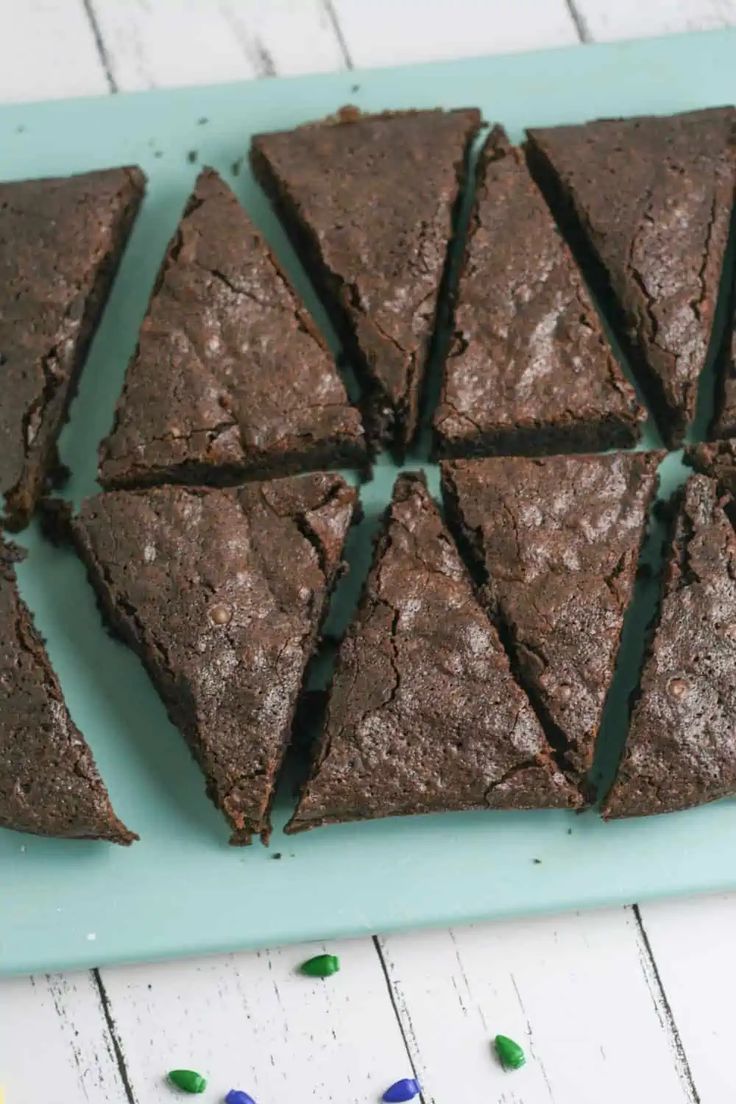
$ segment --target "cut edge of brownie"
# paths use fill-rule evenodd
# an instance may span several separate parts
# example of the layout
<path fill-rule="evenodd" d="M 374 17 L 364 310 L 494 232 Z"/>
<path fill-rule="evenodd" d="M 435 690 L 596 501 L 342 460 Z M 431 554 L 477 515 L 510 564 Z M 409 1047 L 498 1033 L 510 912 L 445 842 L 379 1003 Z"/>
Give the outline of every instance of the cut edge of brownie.
<path fill-rule="evenodd" d="M 212 466 L 194 461 L 162 467 L 148 465 L 140 469 L 132 463 L 125 475 L 112 475 L 106 470 L 103 457 L 98 470 L 98 481 L 104 490 L 127 490 L 144 489 L 162 485 L 203 486 L 227 488 L 237 486 L 245 482 L 254 482 L 344 468 L 356 471 L 362 477 L 367 477 L 370 469 L 367 451 L 361 442 L 338 437 L 332 441 L 324 439 L 310 448 L 281 454 L 277 460 L 258 459 L 247 465 L 222 465 Z"/>
<path fill-rule="evenodd" d="M 5 494 L 3 522 L 10 531 L 18 531 L 27 525 L 48 483 L 57 484 L 63 469 L 59 462 L 57 444 L 59 434 L 68 417 L 70 405 L 75 397 L 95 333 L 100 322 L 144 195 L 146 176 L 138 166 L 124 166 L 120 171 L 127 175 L 130 190 L 128 201 L 119 215 L 109 250 L 97 268 L 92 287 L 85 301 L 83 316 L 75 342 L 73 361 L 68 381 L 60 387 L 47 372 L 42 402 L 43 410 L 39 429 L 33 448 L 26 451 L 21 480 Z"/>
<path fill-rule="evenodd" d="M 230 845 L 249 846 L 256 835 L 267 845 L 272 831 L 271 812 L 286 755 L 291 743 L 295 715 L 303 696 L 309 659 L 314 656 L 335 586 L 347 568 L 342 558 L 330 571 L 321 535 L 309 525 L 308 519 L 302 515 L 296 522 L 300 533 L 314 548 L 326 583 L 324 601 L 305 646 L 307 654 L 300 689 L 291 705 L 285 737 L 271 771 L 268 798 L 259 818 L 244 816 L 243 827 L 237 827 L 218 795 L 216 783 L 200 754 L 196 720 L 192 719 L 193 703 L 187 699 L 173 672 L 163 676 L 159 664 L 143 641 L 144 631 L 134 608 L 118 595 L 118 602 L 113 597 L 113 584 L 77 526 L 68 504 L 51 501 L 45 511 L 45 526 L 50 539 L 71 541 L 84 565 L 104 620 L 114 634 L 139 658 L 163 702 L 170 720 L 183 737 L 204 778 L 206 795 L 226 818 L 231 828 Z M 352 501 L 351 527 L 361 519 L 361 506 L 358 492 L 334 472 L 320 473 L 332 477 L 333 483 L 322 505 L 340 496 Z M 189 487 L 192 493 L 218 493 L 215 487 Z M 148 489 L 138 487 L 123 493 L 145 495 Z"/>
<path fill-rule="evenodd" d="M 604 311 L 608 317 L 624 356 L 641 386 L 658 428 L 670 447 L 677 448 L 682 441 L 690 420 L 680 407 L 673 407 L 667 400 L 661 380 L 651 367 L 645 354 L 629 333 L 624 310 L 613 290 L 606 267 L 587 236 L 569 193 L 540 146 L 536 143 L 533 130 L 529 130 L 523 148 L 530 171 L 546 201 L 597 301 L 605 304 Z"/>
<path fill-rule="evenodd" d="M 96 823 L 90 822 L 83 831 L 77 829 L 60 831 L 58 824 L 50 823 L 47 831 L 42 829 L 40 823 L 21 823 L 3 818 L 1 826 L 11 830 L 55 838 L 99 840 L 127 846 L 138 840 L 140 836 L 127 828 L 114 811 L 107 789 L 97 767 L 92 751 L 83 735 L 71 718 L 58 677 L 51 664 L 43 639 L 35 625 L 31 612 L 18 591 L 14 566 L 26 553 L 0 538 L 0 572 L 13 591 L 17 614 L 15 629 L 19 649 L 30 654 L 43 680 L 49 699 L 56 701 L 64 712 L 72 732 L 79 740 L 77 759 L 73 766 L 74 771 L 87 780 L 95 811 Z"/>
<path fill-rule="evenodd" d="M 641 422 L 623 417 L 606 416 L 596 421 L 559 423 L 555 425 L 537 423 L 516 426 L 485 432 L 466 440 L 448 438 L 434 431 L 434 455 L 438 460 L 510 455 L 531 457 L 564 453 L 582 454 L 613 449 L 627 450 L 638 443 Z"/>
<path fill-rule="evenodd" d="M 429 340 L 419 356 L 407 389 L 406 401 L 399 406 L 393 406 L 362 350 L 350 313 L 350 287 L 323 262 L 317 233 L 300 218 L 297 203 L 283 180 L 273 171 L 268 158 L 259 148 L 259 135 L 254 136 L 250 149 L 250 161 L 253 173 L 283 225 L 297 255 L 328 314 L 349 360 L 355 368 L 361 387 L 360 407 L 369 446 L 374 452 L 385 446 L 403 456 L 419 430 L 421 404 L 424 398 L 427 372 L 446 295 L 451 255 L 458 230 L 458 219 L 469 182 L 470 156 L 473 142 L 481 126 L 481 114 L 478 108 L 457 108 L 452 113 L 470 115 L 463 152 L 455 165 L 456 195 L 452 210 L 452 225 L 437 292 L 432 329 Z M 360 109 L 345 106 L 336 115 L 306 125 L 315 128 L 332 125 L 347 125 L 364 116 Z M 368 117 L 387 119 L 423 114 L 421 109 L 366 113 Z"/>

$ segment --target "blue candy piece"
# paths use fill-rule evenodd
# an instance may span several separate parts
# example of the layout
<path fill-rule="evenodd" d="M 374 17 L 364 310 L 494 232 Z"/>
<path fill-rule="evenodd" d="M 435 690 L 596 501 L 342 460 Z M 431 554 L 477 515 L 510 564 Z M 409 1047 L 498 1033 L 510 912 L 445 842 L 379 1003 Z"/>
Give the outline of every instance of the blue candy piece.
<path fill-rule="evenodd" d="M 255 1104 L 255 1102 L 251 1096 L 244 1091 L 232 1089 L 227 1094 L 225 1098 L 225 1104 Z"/>
<path fill-rule="evenodd" d="M 415 1079 L 402 1079 L 391 1085 L 384 1093 L 382 1100 L 388 1104 L 396 1104 L 396 1102 L 403 1102 L 410 1101 L 420 1093 L 420 1087 L 418 1083 Z"/>

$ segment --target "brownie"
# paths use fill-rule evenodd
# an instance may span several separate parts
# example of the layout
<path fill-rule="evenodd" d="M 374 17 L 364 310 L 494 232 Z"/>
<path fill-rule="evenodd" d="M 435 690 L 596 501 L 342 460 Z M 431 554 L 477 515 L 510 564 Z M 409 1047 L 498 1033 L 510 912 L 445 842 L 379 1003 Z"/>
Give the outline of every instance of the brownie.
<path fill-rule="evenodd" d="M 341 646 L 329 700 L 324 731 L 316 750 L 312 769 L 287 832 L 296 832 L 328 823 L 396 815 L 470 809 L 564 807 L 576 805 L 580 798 L 556 765 L 541 726 L 527 698 L 514 680 L 500 638 L 478 601 L 470 579 L 420 475 L 399 475 L 355 620 Z"/>
<path fill-rule="evenodd" d="M 611 318 L 645 390 L 662 435 L 670 446 L 678 447 L 695 413 L 699 378 L 708 349 L 730 223 L 736 177 L 736 109 L 724 107 L 672 116 L 600 120 L 583 125 L 530 130 L 527 150 L 531 168 L 561 224 L 579 250 L 592 281 L 612 302 Z"/>
<path fill-rule="evenodd" d="M 333 360 L 268 247 L 230 189 L 212 169 L 203 170 L 165 257 L 141 331 L 138 348 L 128 369 L 112 432 L 101 447 L 99 478 L 105 488 L 118 488 L 165 482 L 231 483 L 328 466 L 365 466 L 366 451 L 360 416 L 349 400 Z"/>
<path fill-rule="evenodd" d="M 715 438 L 736 437 L 736 317 L 734 317 L 730 338 L 723 349 L 721 362 L 719 368 L 715 399 L 715 406 L 714 415 L 710 429 L 710 436 Z"/>
<path fill-rule="evenodd" d="M 724 440 L 700 443 L 685 450 L 685 461 L 698 472 L 716 479 L 723 492 L 736 498 L 736 439 L 731 438 Z"/>
<path fill-rule="evenodd" d="M 458 535 L 485 586 L 485 596 L 512 654 L 518 675 L 545 724 L 547 734 L 577 781 L 582 779 L 591 766 L 602 711 L 615 666 L 623 621 L 632 593 L 649 507 L 657 486 L 656 469 L 663 453 L 635 452 L 598 455 L 444 461 L 442 465 L 442 486 L 450 525 Z"/>
<path fill-rule="evenodd" d="M 337 475 L 320 473 L 227 489 L 175 486 L 104 492 L 84 502 L 78 515 L 71 520 L 72 534 L 108 622 L 141 658 L 175 725 L 179 726 L 206 778 L 208 794 L 230 822 L 233 844 L 248 844 L 255 833 L 268 839 L 272 797 L 289 736 L 305 668 L 315 644 L 330 590 L 340 570 L 343 544 L 357 501 L 357 493 Z"/>
<path fill-rule="evenodd" d="M 563 451 L 579 452 L 634 445 L 645 413 L 610 350 L 598 316 L 567 245 L 563 242 L 546 204 L 529 173 L 522 152 L 510 145 L 502 128 L 493 128 L 479 157 L 477 191 L 457 300 L 454 341 L 444 367 L 440 403 L 434 417 L 435 449 L 440 456 L 459 456 L 512 453 L 532 455 Z"/>
<path fill-rule="evenodd" d="M 28 522 L 47 480 L 58 471 L 56 443 L 74 394 L 83 364 L 144 191 L 144 177 L 138 168 L 121 168 L 64 178 L 0 184 L 0 376 L 4 396 L 0 408 L 0 494 L 5 495 L 5 525 L 16 530 Z"/>
<path fill-rule="evenodd" d="M 287 132 L 256 135 L 250 154 L 254 172 L 273 202 L 322 297 L 365 387 L 366 430 L 374 444 L 394 446 L 403 451 L 415 435 L 427 358 L 435 324 L 439 292 L 458 199 L 464 181 L 468 148 L 481 123 L 477 109 L 390 112 L 365 116 L 354 108 L 344 108 L 334 117 Z"/>
<path fill-rule="evenodd" d="M 19 596 L 12 562 L 22 553 L 0 540 L 0 683 L 3 703 L 0 712 L 0 827 L 52 837 L 100 839 L 126 845 L 139 838 L 122 824 L 112 809 L 109 797 L 86 741 L 71 719 L 57 678 L 51 666 L 42 638 L 35 628 L 28 608 Z"/>
<path fill-rule="evenodd" d="M 704 803 L 736 792 L 736 537 L 729 515 L 734 505 L 730 497 L 722 497 L 715 481 L 697 474 L 687 482 L 676 518 L 663 585 L 661 610 L 647 653 L 621 767 L 602 809 L 605 817 L 635 816 L 667 812 Z"/>

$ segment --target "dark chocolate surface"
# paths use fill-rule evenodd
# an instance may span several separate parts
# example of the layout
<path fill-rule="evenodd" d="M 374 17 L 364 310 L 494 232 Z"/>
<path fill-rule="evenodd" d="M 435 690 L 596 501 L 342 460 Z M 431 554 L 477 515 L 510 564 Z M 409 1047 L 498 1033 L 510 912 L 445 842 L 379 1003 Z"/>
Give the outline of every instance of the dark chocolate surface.
<path fill-rule="evenodd" d="M 137 168 L 121 168 L 64 178 L 0 184 L 0 382 L 3 391 L 0 406 L 0 493 L 6 496 L 6 525 L 19 529 L 27 523 L 46 482 L 57 466 L 56 441 L 67 414 L 89 346 L 144 191 L 144 176 Z"/>
<path fill-rule="evenodd" d="M 676 448 L 695 412 L 699 376 L 706 358 L 731 217 L 736 179 L 736 109 L 725 107 L 664 117 L 600 120 L 583 125 L 529 130 L 528 153 L 532 167 L 565 229 L 582 244 L 592 263 L 601 269 L 618 305 L 618 322 L 666 442 Z"/>
<path fill-rule="evenodd" d="M 510 457 L 442 462 L 442 482 L 449 522 L 486 581 L 485 594 L 508 639 L 522 681 L 574 776 L 582 777 L 591 766 L 602 710 L 614 669 L 624 615 L 630 600 L 649 506 L 656 488 L 656 467 L 663 454 L 642 452 L 592 456 Z"/>
<path fill-rule="evenodd" d="M 74 537 L 108 622 L 142 659 L 173 720 L 186 738 L 205 775 L 208 794 L 231 823 L 234 843 L 248 843 L 253 834 L 269 835 L 269 807 L 287 743 L 306 664 L 311 656 L 331 586 L 340 568 L 343 544 L 356 502 L 356 492 L 337 475 L 316 474 L 226 489 L 165 486 L 136 491 L 111 491 L 87 500 L 71 523 Z"/>
<path fill-rule="evenodd" d="M 437 299 L 452 230 L 453 212 L 463 180 L 466 150 L 481 121 L 478 110 L 398 112 L 363 116 L 355 109 L 345 109 L 334 118 L 286 132 L 256 135 L 251 154 L 254 170 L 275 205 L 335 321 L 366 386 L 366 428 L 374 443 L 406 446 L 414 436 L 427 355 L 434 328 Z"/>
<path fill-rule="evenodd" d="M 455 315 L 455 340 L 445 365 L 440 403 L 434 418 L 436 450 L 442 456 L 465 456 L 511 452 L 525 454 L 593 450 L 634 445 L 645 413 L 611 352 L 599 318 L 567 245 L 563 241 L 544 200 L 529 174 L 522 152 L 510 145 L 501 127 L 492 130 L 480 155 L 478 187 Z"/>
<path fill-rule="evenodd" d="M 140 334 L 138 349 L 128 369 L 112 432 L 101 447 L 100 480 L 107 488 L 166 482 L 228 483 L 326 466 L 363 466 L 366 454 L 360 415 L 350 404 L 334 362 L 266 244 L 241 207 L 232 191 L 213 170 L 203 170 L 166 255 Z"/>
<path fill-rule="evenodd" d="M 117 819 L 87 743 L 69 715 L 57 677 L 53 671 L 42 640 L 17 589 L 13 568 L 14 550 L 0 540 L 0 686 L 3 692 L 0 713 L 0 825 L 10 829 L 55 837 L 102 839 L 126 845 L 138 838 Z"/>
<path fill-rule="evenodd" d="M 400 475 L 355 620 L 341 646 L 324 729 L 311 772 L 288 830 L 294 832 L 328 823 L 393 815 L 482 808 L 568 807 L 577 804 L 580 797 L 557 767 L 539 722 L 525 695 L 514 681 L 499 636 L 478 601 L 469 577 L 420 476 Z"/>
<path fill-rule="evenodd" d="M 696 474 L 686 485 L 677 517 L 664 580 L 662 606 L 646 660 L 622 764 L 603 811 L 606 817 L 634 816 L 674 811 L 736 793 L 736 537 L 728 510 L 733 511 L 732 499 L 722 497 L 715 481 Z"/>

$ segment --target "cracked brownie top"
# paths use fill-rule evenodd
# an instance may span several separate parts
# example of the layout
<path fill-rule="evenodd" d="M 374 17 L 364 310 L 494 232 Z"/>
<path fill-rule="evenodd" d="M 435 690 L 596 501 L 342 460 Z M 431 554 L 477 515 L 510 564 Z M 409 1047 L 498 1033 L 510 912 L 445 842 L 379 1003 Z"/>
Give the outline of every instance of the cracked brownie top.
<path fill-rule="evenodd" d="M 288 830 L 294 832 L 328 823 L 401 814 L 480 808 L 573 807 L 580 798 L 556 765 L 541 726 L 525 694 L 515 682 L 497 632 L 478 601 L 470 579 L 421 476 L 399 476 L 355 620 L 341 646 L 329 700 L 326 722 L 309 777 Z"/>
<path fill-rule="evenodd" d="M 260 234 L 254 228 L 231 190 L 212 169 L 202 171 L 163 263 L 140 334 L 138 349 L 129 366 L 113 429 L 101 448 L 99 477 L 105 487 L 122 487 L 161 482 L 233 482 L 243 478 L 283 474 L 323 466 L 361 466 L 366 459 L 360 413 L 351 405 L 332 358 Z"/>

